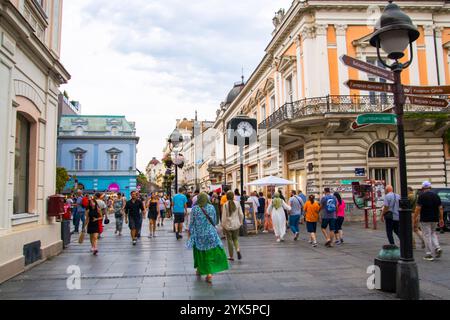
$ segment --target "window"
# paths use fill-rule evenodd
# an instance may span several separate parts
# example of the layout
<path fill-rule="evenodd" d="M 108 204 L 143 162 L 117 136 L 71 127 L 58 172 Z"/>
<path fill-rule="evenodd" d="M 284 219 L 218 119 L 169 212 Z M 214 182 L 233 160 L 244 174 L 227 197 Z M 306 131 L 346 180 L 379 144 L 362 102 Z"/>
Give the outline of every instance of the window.
<path fill-rule="evenodd" d="M 295 150 L 289 152 L 289 156 L 288 157 L 290 162 L 300 160 L 304 160 L 304 150 L 302 147 L 301 149 Z"/>
<path fill-rule="evenodd" d="M 272 97 L 271 95 L 270 102 L 270 114 L 273 114 L 275 112 L 276 106 L 276 102 L 274 94 Z"/>
<path fill-rule="evenodd" d="M 110 167 L 111 171 L 117 171 L 118 169 L 118 154 L 110 154 Z"/>
<path fill-rule="evenodd" d="M 81 153 L 76 153 L 75 156 L 75 170 L 77 171 L 81 171 L 83 168 L 83 154 Z"/>
<path fill-rule="evenodd" d="M 292 77 L 293 76 L 288 76 L 285 81 L 286 95 L 286 103 L 292 103 L 294 99 L 293 96 L 293 95 Z"/>
<path fill-rule="evenodd" d="M 261 106 L 261 120 L 264 121 L 267 117 L 266 110 L 266 106 L 267 105 L 263 104 Z"/>
<path fill-rule="evenodd" d="M 13 212 L 14 214 L 27 213 L 29 208 L 28 207 L 29 179 L 29 167 L 30 145 L 30 130 L 31 126 L 29 121 L 25 117 L 18 113 L 17 117 L 15 143 L 15 156 L 14 179 L 14 191 Z"/>
<path fill-rule="evenodd" d="M 384 142 L 378 142 L 373 145 L 369 151 L 369 158 L 387 158 L 396 157 L 392 148 L 388 143 Z"/>

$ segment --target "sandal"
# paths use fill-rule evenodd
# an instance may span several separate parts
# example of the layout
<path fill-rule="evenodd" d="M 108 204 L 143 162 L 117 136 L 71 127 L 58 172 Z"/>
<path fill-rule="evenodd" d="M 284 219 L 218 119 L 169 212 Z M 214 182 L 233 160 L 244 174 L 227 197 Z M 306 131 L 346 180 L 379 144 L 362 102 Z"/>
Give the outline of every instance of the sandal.
<path fill-rule="evenodd" d="M 206 282 L 211 284 L 212 282 L 212 276 L 210 275 L 209 274 L 206 278 Z"/>
<path fill-rule="evenodd" d="M 235 261 L 234 258 L 230 257 L 227 259 L 230 261 Z"/>

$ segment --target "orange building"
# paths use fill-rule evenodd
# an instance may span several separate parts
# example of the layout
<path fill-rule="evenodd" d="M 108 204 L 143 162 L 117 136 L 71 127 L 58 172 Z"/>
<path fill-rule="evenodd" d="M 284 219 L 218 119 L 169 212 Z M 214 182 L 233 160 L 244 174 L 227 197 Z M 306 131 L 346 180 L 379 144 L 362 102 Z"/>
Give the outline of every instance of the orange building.
<path fill-rule="evenodd" d="M 345 66 L 338 58 L 345 54 L 373 64 L 378 64 L 376 51 L 369 43 L 370 33 L 388 1 L 348 0 L 334 1 L 316 0 L 294 1 L 288 11 L 280 10 L 273 19 L 275 28 L 262 60 L 245 85 L 232 100 L 221 105 L 214 127 L 218 132 L 219 145 L 225 143 L 225 126 L 231 118 L 241 113 L 258 119 L 261 141 L 276 133 L 276 137 L 267 148 L 261 148 L 261 143 L 246 149 L 245 183 L 271 174 L 297 181 L 294 187 L 308 194 L 318 194 L 326 186 L 343 193 L 344 197 L 351 200 L 351 181 L 370 179 L 384 180 L 398 191 L 399 181 L 396 134 L 396 125 L 369 126 L 354 131 L 351 127 L 357 115 L 366 112 L 381 112 L 393 107 L 393 97 L 389 94 L 351 90 L 344 84 L 348 79 L 387 81 Z M 413 55 L 413 64 L 402 73 L 403 84 L 420 85 L 441 85 L 450 84 L 449 70 L 450 56 L 450 4 L 445 1 L 409 1 L 395 1 L 412 19 L 414 24 L 418 26 L 421 36 L 404 59 Z M 406 147 L 408 167 L 408 183 L 417 189 L 424 180 L 430 180 L 435 185 L 446 185 L 450 166 L 444 135 L 450 127 L 447 110 L 407 103 L 405 107 L 406 113 Z M 217 160 L 226 164 L 223 182 L 239 187 L 239 168 L 236 148 L 228 145 L 225 152 L 216 153 Z M 361 214 L 351 208 L 355 215 Z"/>

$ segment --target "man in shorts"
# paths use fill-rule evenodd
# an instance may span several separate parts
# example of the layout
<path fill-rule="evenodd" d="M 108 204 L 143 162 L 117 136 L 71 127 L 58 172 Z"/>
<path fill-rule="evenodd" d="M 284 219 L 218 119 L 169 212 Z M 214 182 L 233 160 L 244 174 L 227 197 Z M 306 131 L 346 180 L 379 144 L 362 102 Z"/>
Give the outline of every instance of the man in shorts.
<path fill-rule="evenodd" d="M 135 246 L 137 242 L 137 235 L 142 226 L 142 222 L 145 215 L 145 209 L 142 201 L 137 197 L 137 194 L 134 190 L 131 194 L 131 199 L 126 203 L 125 210 L 125 223 L 129 224 L 129 227 L 131 231 L 132 243 Z"/>
<path fill-rule="evenodd" d="M 325 194 L 320 203 L 322 210 L 323 208 L 322 223 L 321 228 L 323 234 L 327 241 L 325 244 L 326 247 L 332 247 L 334 242 L 334 237 L 336 226 L 336 215 L 338 202 L 335 196 L 331 194 L 330 188 L 325 188 L 324 191 Z M 327 234 L 327 228 L 329 225 L 329 231 Z"/>
<path fill-rule="evenodd" d="M 185 190 L 181 187 L 178 191 L 178 194 L 175 195 L 172 200 L 172 212 L 174 217 L 174 221 L 176 234 L 176 239 L 178 240 L 182 239 L 182 235 L 184 219 L 185 215 L 187 215 L 187 204 L 188 200 L 185 194 L 184 195 Z"/>

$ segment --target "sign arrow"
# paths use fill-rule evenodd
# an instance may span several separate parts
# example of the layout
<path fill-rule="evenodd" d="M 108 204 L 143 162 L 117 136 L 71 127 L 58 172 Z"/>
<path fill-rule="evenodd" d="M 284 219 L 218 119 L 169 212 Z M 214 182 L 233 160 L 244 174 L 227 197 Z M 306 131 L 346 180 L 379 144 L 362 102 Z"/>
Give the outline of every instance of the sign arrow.
<path fill-rule="evenodd" d="M 351 126 L 351 129 L 354 130 L 360 129 L 371 125 L 372 124 L 366 124 L 358 125 L 356 121 L 354 121 Z M 394 107 L 390 107 L 392 108 L 389 108 L 383 111 L 382 113 L 392 113 L 392 112 L 394 109 Z"/>
<path fill-rule="evenodd" d="M 379 77 L 393 81 L 395 81 L 394 74 L 393 72 L 379 67 L 363 61 L 353 58 L 347 55 L 342 55 L 340 58 L 341 60 L 345 65 L 359 70 Z"/>
<path fill-rule="evenodd" d="M 344 84 L 346 85 L 351 89 L 382 92 L 387 92 L 394 93 L 394 87 L 392 84 L 375 82 L 370 81 L 354 80 L 349 80 Z"/>
<path fill-rule="evenodd" d="M 412 94 L 435 95 L 446 94 L 450 94 L 450 86 L 404 86 L 404 93 L 407 94 Z"/>
<path fill-rule="evenodd" d="M 445 99 L 433 98 L 427 97 L 423 97 L 407 95 L 406 97 L 408 101 L 408 99 L 411 104 L 427 106 L 436 107 L 446 108 L 449 106 L 449 102 Z"/>

